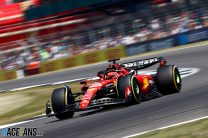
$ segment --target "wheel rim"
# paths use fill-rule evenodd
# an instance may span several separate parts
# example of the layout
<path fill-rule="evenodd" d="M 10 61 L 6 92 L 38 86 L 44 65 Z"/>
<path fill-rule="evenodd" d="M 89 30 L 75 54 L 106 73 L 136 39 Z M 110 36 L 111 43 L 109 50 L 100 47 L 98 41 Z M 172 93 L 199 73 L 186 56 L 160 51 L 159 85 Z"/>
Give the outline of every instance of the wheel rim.
<path fill-rule="evenodd" d="M 138 104 L 139 102 L 140 104 L 140 97 L 139 99 L 140 95 L 139 97 L 140 93 L 140 91 L 138 83 L 136 79 L 137 78 L 131 78 L 133 79 L 132 82 L 132 91 L 134 98 Z"/>
<path fill-rule="evenodd" d="M 180 81 L 180 78 L 178 74 L 176 74 L 176 81 L 179 85 Z"/>
<path fill-rule="evenodd" d="M 178 69 L 175 68 L 174 71 L 174 81 L 176 85 L 176 87 L 178 90 L 178 92 L 181 88 L 181 79 L 180 74 L 178 70 Z"/>
<path fill-rule="evenodd" d="M 137 83 L 137 80 L 136 82 L 134 78 L 133 85 L 134 90 L 138 96 L 140 93 L 139 87 Z"/>

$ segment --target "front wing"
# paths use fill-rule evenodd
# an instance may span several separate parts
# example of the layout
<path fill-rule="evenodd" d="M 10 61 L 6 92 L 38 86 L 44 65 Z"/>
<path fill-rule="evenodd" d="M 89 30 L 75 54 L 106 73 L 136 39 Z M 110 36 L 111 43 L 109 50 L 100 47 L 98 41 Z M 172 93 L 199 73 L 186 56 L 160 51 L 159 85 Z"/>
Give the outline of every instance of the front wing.
<path fill-rule="evenodd" d="M 94 109 L 106 106 L 115 105 L 121 105 L 125 103 L 125 99 L 109 98 L 103 98 L 99 99 L 96 99 L 91 101 L 87 108 L 83 109 L 80 109 L 79 106 L 80 103 L 78 102 L 74 104 L 72 104 L 68 106 L 67 107 L 65 111 L 62 112 L 64 112 L 71 111 L 76 112 L 88 110 Z M 46 116 L 52 116 L 55 114 L 51 114 L 51 113 Z"/>

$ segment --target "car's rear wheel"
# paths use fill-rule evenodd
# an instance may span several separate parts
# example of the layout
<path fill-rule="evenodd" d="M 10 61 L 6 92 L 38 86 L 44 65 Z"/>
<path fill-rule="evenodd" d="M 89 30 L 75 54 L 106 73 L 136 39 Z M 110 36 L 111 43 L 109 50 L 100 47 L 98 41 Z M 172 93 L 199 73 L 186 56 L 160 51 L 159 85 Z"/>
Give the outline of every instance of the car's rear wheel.
<path fill-rule="evenodd" d="M 137 104 L 141 102 L 141 94 L 140 90 L 139 83 L 136 77 L 132 75 L 127 75 L 125 76 L 120 76 L 117 80 L 116 88 L 117 90 L 117 94 L 119 98 L 124 99 L 126 100 L 126 104 L 128 105 L 133 104 Z"/>
<path fill-rule="evenodd" d="M 164 65 L 166 66 L 159 67 L 157 71 L 156 79 L 157 85 L 158 90 L 164 95 L 166 95 L 180 92 L 182 84 L 182 82 L 181 77 L 179 71 L 177 67 L 173 65 Z"/>
<path fill-rule="evenodd" d="M 73 100 L 71 89 L 68 87 L 66 86 L 62 88 L 58 88 L 53 91 L 51 100 L 52 102 L 52 107 L 56 117 L 61 120 L 64 119 L 65 119 L 73 117 L 74 113 L 74 111 L 68 111 L 66 110 L 67 106 L 74 103 L 74 98 Z"/>

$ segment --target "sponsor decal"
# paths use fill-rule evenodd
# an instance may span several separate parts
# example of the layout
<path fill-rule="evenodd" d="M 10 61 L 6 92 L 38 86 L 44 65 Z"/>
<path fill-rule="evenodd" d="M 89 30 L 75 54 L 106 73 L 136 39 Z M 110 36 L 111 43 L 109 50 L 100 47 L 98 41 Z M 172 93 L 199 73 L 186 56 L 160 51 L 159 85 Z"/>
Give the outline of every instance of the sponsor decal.
<path fill-rule="evenodd" d="M 120 49 L 111 49 L 105 52 L 107 53 L 107 55 L 106 53 L 107 59 L 111 59 L 120 57 Z"/>
<path fill-rule="evenodd" d="M 177 43 L 176 36 L 174 35 L 160 39 L 153 40 L 142 42 L 134 43 L 136 44 L 127 45 L 127 50 L 126 50 L 128 55 L 133 55 L 146 52 L 155 50 L 159 50 L 161 49 L 173 47 L 173 46 L 177 45 Z"/>
<path fill-rule="evenodd" d="M 75 55 L 74 57 L 70 57 L 65 59 L 63 59 L 63 64 L 65 68 L 72 67 L 74 67 L 78 65 L 78 59 Z"/>
<path fill-rule="evenodd" d="M 146 65 L 156 62 L 158 62 L 159 59 L 156 57 L 154 58 L 147 59 L 141 60 L 139 60 L 134 62 L 124 63 L 123 65 L 126 67 L 134 67 Z"/>
<path fill-rule="evenodd" d="M 45 71 L 48 72 L 56 70 L 57 66 L 56 68 L 56 62 L 46 62 L 44 65 Z"/>
<path fill-rule="evenodd" d="M 149 81 L 147 77 L 143 77 L 143 85 L 144 83 L 143 88 L 146 89 L 149 85 Z"/>
<path fill-rule="evenodd" d="M 198 29 L 190 31 L 177 35 L 178 42 L 180 45 L 184 45 L 185 44 L 199 41 L 206 40 L 208 39 L 208 32 L 207 28 L 200 28 L 202 29 Z"/>
<path fill-rule="evenodd" d="M 91 87 L 91 88 L 88 89 L 87 92 L 92 92 L 98 89 L 96 88 Z"/>
<path fill-rule="evenodd" d="M 107 87 L 114 86 L 114 83 L 110 83 L 105 86 Z"/>
<path fill-rule="evenodd" d="M 87 107 L 91 99 L 96 92 L 97 90 L 97 88 L 88 88 L 87 92 L 85 94 L 82 99 L 80 103 L 80 108 L 83 109 Z"/>
<path fill-rule="evenodd" d="M 167 39 L 157 40 L 150 43 L 151 50 L 158 50 L 166 48 L 169 48 L 175 45 L 175 39 L 173 38 L 169 38 Z"/>
<path fill-rule="evenodd" d="M 86 64 L 98 62 L 98 61 L 99 57 L 98 59 L 99 55 L 97 52 L 93 52 L 95 53 L 90 53 L 83 56 Z"/>
<path fill-rule="evenodd" d="M 127 54 L 130 55 L 134 55 L 139 53 L 143 53 L 148 51 L 147 48 L 148 48 L 148 44 L 147 43 L 143 44 L 138 43 L 130 45 L 127 47 Z"/>
<path fill-rule="evenodd" d="M 126 100 L 130 95 L 131 97 L 131 87 L 129 85 L 126 89 L 125 94 L 125 96 Z"/>
<path fill-rule="evenodd" d="M 188 34 L 187 35 L 187 39 L 188 43 L 189 43 L 201 40 L 206 39 L 207 39 L 208 35 L 208 34 L 207 30 L 203 31 L 199 31 Z"/>
<path fill-rule="evenodd" d="M 101 87 L 103 85 L 100 83 L 96 82 L 94 83 L 89 87 L 91 88 L 96 87 Z M 97 88 L 93 88 L 95 89 Z"/>
<path fill-rule="evenodd" d="M 90 99 L 91 99 L 91 98 L 97 90 L 97 88 L 88 88 L 88 89 L 83 98 L 83 100 Z"/>
<path fill-rule="evenodd" d="M 110 72 L 106 75 L 110 76 L 114 76 L 118 74 L 117 72 Z"/>
<path fill-rule="evenodd" d="M 104 54 L 106 59 L 113 59 L 121 57 L 124 57 L 125 56 L 125 52 L 126 52 L 123 46 L 117 46 L 119 47 L 115 47 L 106 49 Z"/>

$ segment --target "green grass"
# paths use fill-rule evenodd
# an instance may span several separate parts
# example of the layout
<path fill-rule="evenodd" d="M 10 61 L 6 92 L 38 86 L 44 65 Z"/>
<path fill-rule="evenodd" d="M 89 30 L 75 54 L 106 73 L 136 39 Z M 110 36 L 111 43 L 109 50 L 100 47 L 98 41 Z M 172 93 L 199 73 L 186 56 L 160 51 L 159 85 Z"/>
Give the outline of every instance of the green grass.
<path fill-rule="evenodd" d="M 208 119 L 204 119 L 190 123 L 177 126 L 164 129 L 160 130 L 152 131 L 154 132 L 149 132 L 149 133 L 134 137 L 135 138 L 208 138 Z"/>
<path fill-rule="evenodd" d="M 19 121 L 25 120 L 41 114 L 45 113 L 45 105 L 47 101 L 51 99 L 51 96 L 52 92 L 55 88 L 62 87 L 62 85 L 57 85 L 55 86 L 45 86 L 39 87 L 23 90 L 16 91 L 12 92 L 6 92 L 0 93 L 0 106 L 1 110 L 2 108 L 6 109 L 1 111 L 0 116 L 0 125 L 2 125 Z M 72 88 L 73 92 L 79 92 L 80 90 L 80 86 L 81 86 L 78 82 L 74 82 L 74 83 L 67 84 Z"/>

